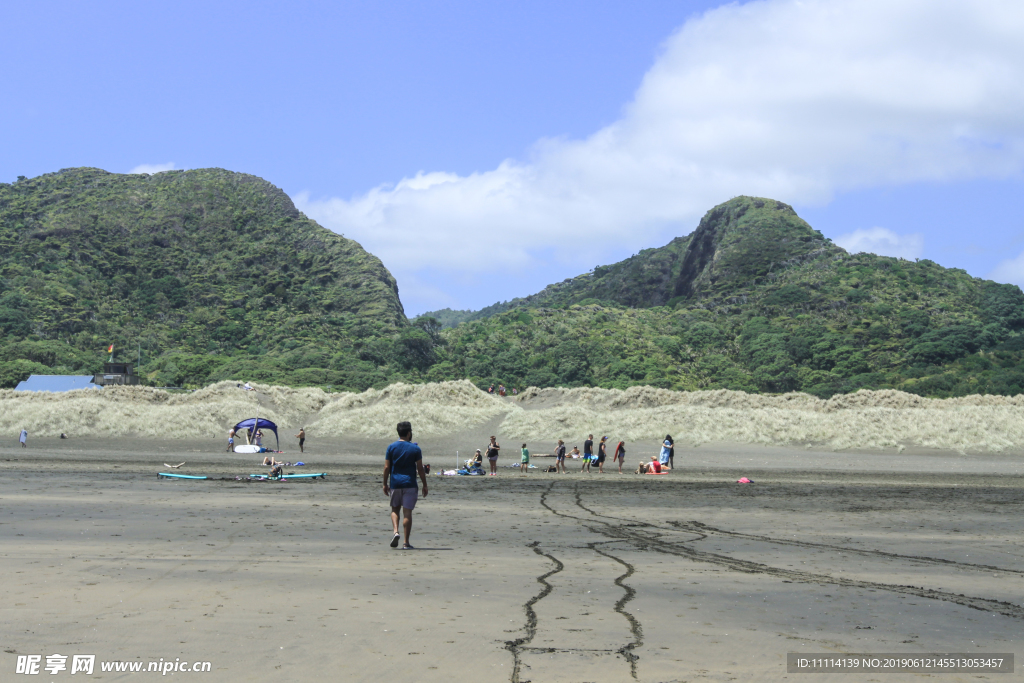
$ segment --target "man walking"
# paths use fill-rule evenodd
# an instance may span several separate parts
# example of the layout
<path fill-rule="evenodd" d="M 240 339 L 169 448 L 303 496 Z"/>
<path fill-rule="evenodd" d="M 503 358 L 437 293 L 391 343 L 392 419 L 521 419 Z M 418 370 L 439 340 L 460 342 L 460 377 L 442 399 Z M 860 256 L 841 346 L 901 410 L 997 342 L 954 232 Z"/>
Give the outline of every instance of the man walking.
<path fill-rule="evenodd" d="M 383 477 L 383 494 L 390 496 L 391 514 L 394 535 L 390 543 L 391 548 L 397 547 L 400 538 L 399 527 L 399 513 L 402 512 L 402 525 L 404 533 L 404 542 L 403 549 L 413 549 L 410 540 L 412 525 L 412 512 L 417 500 L 417 490 L 416 477 L 421 478 L 423 497 L 428 496 L 428 485 L 422 462 L 422 453 L 418 445 L 411 442 L 412 430 L 410 422 L 404 421 L 397 424 L 398 439 L 387 447 Z"/>

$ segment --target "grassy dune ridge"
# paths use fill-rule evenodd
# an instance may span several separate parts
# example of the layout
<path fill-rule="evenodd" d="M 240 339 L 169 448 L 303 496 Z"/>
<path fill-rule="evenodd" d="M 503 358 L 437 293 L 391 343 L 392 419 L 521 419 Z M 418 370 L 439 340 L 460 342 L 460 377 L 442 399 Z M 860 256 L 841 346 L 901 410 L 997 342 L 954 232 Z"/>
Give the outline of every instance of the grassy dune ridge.
<path fill-rule="evenodd" d="M 616 390 L 589 388 L 563 389 L 528 389 L 517 397 L 503 399 L 483 392 L 467 380 L 416 385 L 398 384 L 359 393 L 328 394 L 317 388 L 301 389 L 255 384 L 256 392 L 243 391 L 233 382 L 221 382 L 192 393 L 178 394 L 142 387 L 111 387 L 101 391 L 83 390 L 59 394 L 0 391 L 0 430 L 13 435 L 23 427 L 35 436 L 57 436 L 62 432 L 75 436 L 223 437 L 231 425 L 257 412 L 287 430 L 305 426 L 310 436 L 390 438 L 398 420 L 411 420 L 418 434 L 434 436 L 451 435 L 500 417 L 502 433 L 530 440 L 581 440 L 589 432 L 627 441 L 656 440 L 670 432 L 680 444 L 730 442 L 775 445 L 817 445 L 834 449 L 923 447 L 978 452 L 1002 452 L 1024 446 L 1024 396 L 971 396 L 948 399 L 929 399 L 898 391 L 861 391 L 824 400 L 802 393 L 762 395 L 726 390 L 683 392 L 644 387 Z"/>

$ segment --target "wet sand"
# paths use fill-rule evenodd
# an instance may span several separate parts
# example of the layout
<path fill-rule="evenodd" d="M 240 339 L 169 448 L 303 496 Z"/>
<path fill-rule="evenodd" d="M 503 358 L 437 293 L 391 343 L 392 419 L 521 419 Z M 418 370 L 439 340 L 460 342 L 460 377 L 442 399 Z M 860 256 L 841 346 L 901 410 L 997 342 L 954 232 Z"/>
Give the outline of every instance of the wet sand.
<path fill-rule="evenodd" d="M 848 453 L 721 444 L 679 449 L 676 470 L 667 476 L 520 474 L 503 466 L 499 477 L 430 477 L 430 495 L 417 506 L 412 551 L 391 550 L 387 507 L 379 486 L 383 442 L 311 440 L 307 453 L 287 452 L 283 459 L 309 463 L 293 471 L 327 471 L 327 480 L 256 484 L 234 477 L 263 470 L 256 457 L 220 452 L 225 443 L 130 439 L 30 440 L 30 448 L 0 447 L 3 504 L 0 508 L 0 564 L 8 597 L 0 612 L 3 671 L 13 674 L 17 654 L 97 654 L 97 661 L 212 661 L 211 681 L 315 680 L 564 681 L 826 680 L 832 676 L 786 673 L 786 652 L 1014 652 L 1020 661 L 1024 614 L 1023 454 L 987 455 L 924 451 Z M 483 444 L 489 426 L 456 437 L 420 441 L 435 471 Z M 182 473 L 209 475 L 207 481 L 159 480 L 156 473 L 183 461 Z M 843 680 L 920 680 L 921 674 L 848 675 Z M 630 446 L 627 473 L 657 446 Z M 934 674 L 943 681 L 977 680 L 977 674 Z M 97 672 L 94 677 L 120 681 L 133 675 Z M 505 453 L 517 452 L 519 444 L 502 436 Z M 733 483 L 741 475 L 756 480 L 752 486 Z"/>

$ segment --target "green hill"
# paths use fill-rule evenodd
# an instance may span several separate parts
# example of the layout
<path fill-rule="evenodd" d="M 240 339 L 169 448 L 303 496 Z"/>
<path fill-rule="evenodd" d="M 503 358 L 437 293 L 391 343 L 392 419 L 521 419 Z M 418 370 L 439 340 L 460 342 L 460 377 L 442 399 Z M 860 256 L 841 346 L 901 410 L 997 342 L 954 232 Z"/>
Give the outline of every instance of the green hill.
<path fill-rule="evenodd" d="M 396 282 L 381 262 L 354 242 L 321 227 L 298 212 L 290 199 L 279 189 L 257 177 L 215 169 L 173 171 L 152 175 L 123 175 L 80 167 L 0 186 L 0 385 L 10 386 L 31 372 L 94 372 L 101 367 L 107 345 L 114 344 L 117 357 L 135 361 L 141 350 L 142 370 L 153 384 L 203 383 L 220 378 L 248 378 L 296 384 L 334 384 L 359 388 L 387 379 L 373 362 L 359 359 L 365 347 L 398 338 L 410 329 L 400 302 Z"/>
<path fill-rule="evenodd" d="M 892 387 L 930 396 L 1024 392 L 1024 296 L 1018 287 L 981 280 L 937 264 L 845 252 L 801 220 L 789 206 L 769 199 L 738 197 L 709 211 L 692 234 L 549 287 L 537 294 L 475 311 L 443 311 L 407 321 L 394 279 L 374 255 L 303 216 L 281 190 L 256 177 L 215 169 L 126 176 L 81 167 L 0 186 L 0 386 L 11 386 L 31 373 L 89 373 L 99 370 L 109 343 L 124 361 L 142 357 L 141 372 L 150 385 L 199 385 L 226 378 L 360 390 L 389 383 L 469 378 L 480 384 L 623 387 L 640 384 L 680 389 L 727 388 L 766 392 L 801 390 L 824 396 L 864 388 Z"/>
<path fill-rule="evenodd" d="M 502 382 L 511 386 L 597 386 L 617 388 L 640 384 L 680 389 L 727 388 L 769 392 L 801 390 L 824 396 L 864 388 L 898 388 L 923 395 L 946 396 L 979 393 L 1015 394 L 1024 391 L 1024 296 L 1018 287 L 982 280 L 926 260 L 915 262 L 869 254 L 847 254 L 801 220 L 789 206 L 769 199 L 738 197 L 709 211 L 692 235 L 548 288 L 535 295 L 510 302 L 497 314 L 446 330 L 438 362 L 429 372 L 435 377 L 470 377 L 481 383 Z"/>

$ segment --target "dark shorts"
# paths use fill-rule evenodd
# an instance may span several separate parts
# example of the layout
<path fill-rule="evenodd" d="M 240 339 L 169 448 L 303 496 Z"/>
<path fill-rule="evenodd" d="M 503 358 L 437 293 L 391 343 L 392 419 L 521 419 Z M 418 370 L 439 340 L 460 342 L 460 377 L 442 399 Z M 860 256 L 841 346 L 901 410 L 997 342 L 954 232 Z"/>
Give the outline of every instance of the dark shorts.
<path fill-rule="evenodd" d="M 300 437 L 299 442 L 300 448 L 304 443 L 305 439 Z"/>
<path fill-rule="evenodd" d="M 411 511 L 414 508 L 418 498 L 418 489 L 414 487 L 406 488 L 392 489 L 390 496 L 390 503 L 392 507 L 401 507 Z"/>

